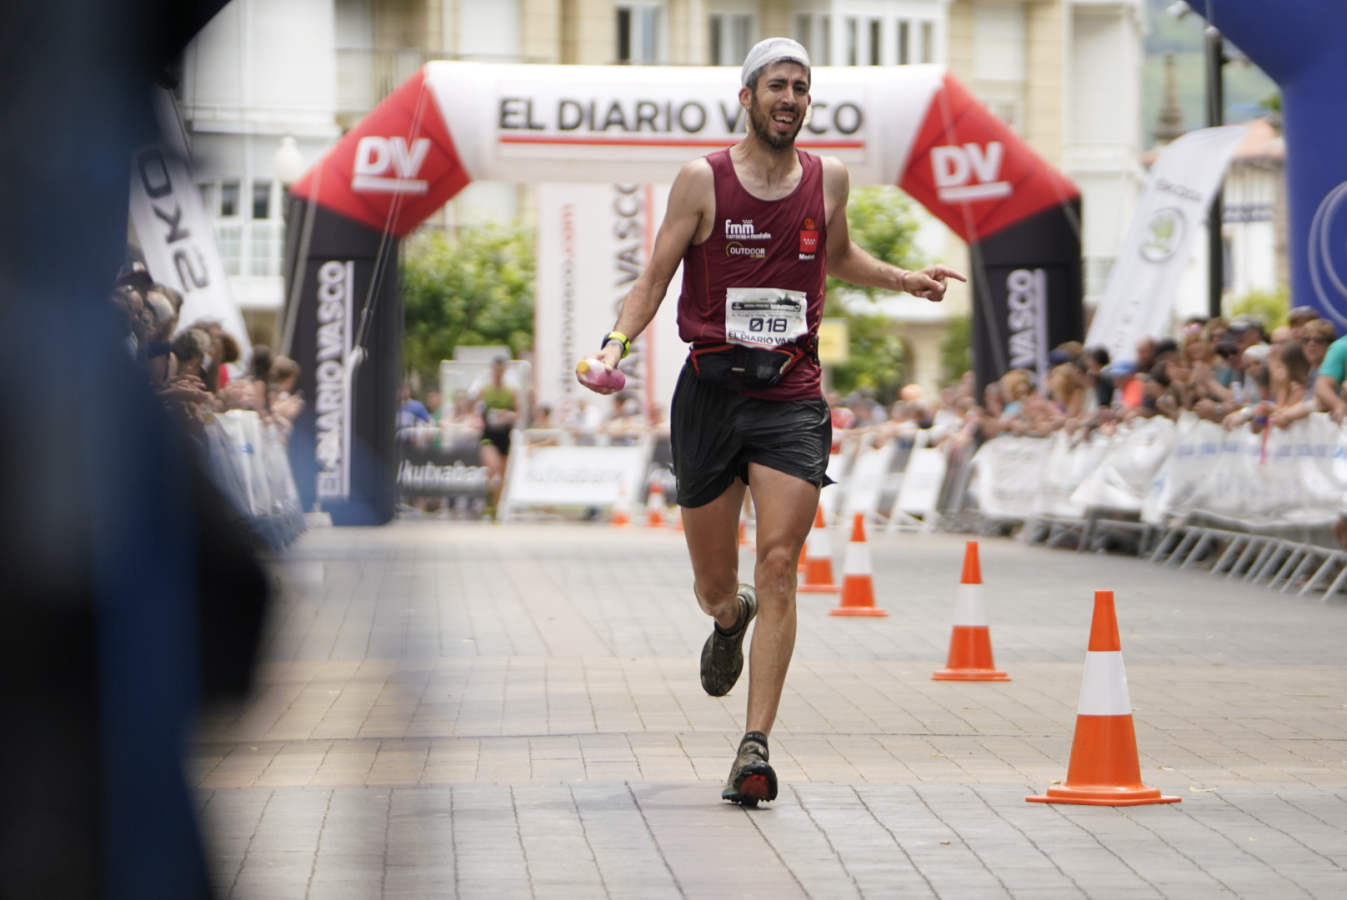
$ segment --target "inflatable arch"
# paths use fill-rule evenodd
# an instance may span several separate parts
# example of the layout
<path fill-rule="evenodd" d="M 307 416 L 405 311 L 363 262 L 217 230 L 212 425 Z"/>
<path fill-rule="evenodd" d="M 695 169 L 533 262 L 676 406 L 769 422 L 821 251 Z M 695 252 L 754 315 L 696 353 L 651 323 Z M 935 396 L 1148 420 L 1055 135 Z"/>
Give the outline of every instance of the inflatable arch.
<path fill-rule="evenodd" d="M 537 66 L 432 61 L 388 97 L 291 188 L 287 222 L 287 304 L 284 346 L 303 368 L 301 388 L 310 401 L 291 438 L 292 463 L 307 509 L 317 500 L 337 524 L 379 524 L 394 514 L 394 426 L 403 314 L 396 271 L 397 242 L 472 181 L 663 183 L 688 159 L 734 143 L 743 131 L 735 68 Z M 975 368 L 981 385 L 1012 367 L 1044 370 L 1050 346 L 1082 336 L 1079 191 L 982 106 L 940 66 L 814 69 L 812 113 L 797 142 L 805 150 L 836 155 L 848 164 L 853 184 L 897 184 L 970 244 L 974 297 Z"/>
<path fill-rule="evenodd" d="M 1264 0 L 1188 0 L 1191 5 L 1275 81 L 1281 90 L 1288 188 L 1288 245 L 1292 305 L 1310 305 L 1335 324 L 1340 334 L 1347 332 L 1347 93 L 1347 55 L 1341 44 L 1347 25 L 1347 7 L 1342 0 L 1301 0 L 1272 7 Z"/>

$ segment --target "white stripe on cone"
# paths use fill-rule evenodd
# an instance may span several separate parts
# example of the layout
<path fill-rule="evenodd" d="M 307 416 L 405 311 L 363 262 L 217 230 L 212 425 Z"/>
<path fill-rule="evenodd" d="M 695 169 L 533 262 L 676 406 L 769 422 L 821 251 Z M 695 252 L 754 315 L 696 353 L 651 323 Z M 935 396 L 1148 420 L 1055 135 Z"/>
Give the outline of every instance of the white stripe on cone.
<path fill-rule="evenodd" d="M 960 584 L 957 588 L 953 626 L 988 626 L 981 584 Z"/>
<path fill-rule="evenodd" d="M 869 576 L 873 574 L 871 564 L 870 556 L 868 552 L 868 545 L 864 542 L 849 541 L 846 550 L 843 571 L 845 576 Z"/>
<path fill-rule="evenodd" d="M 1120 651 L 1087 651 L 1078 706 L 1078 715 L 1113 716 L 1132 715 L 1122 655 Z"/>
<path fill-rule="evenodd" d="M 826 528 L 815 528 L 811 529 L 806 541 L 806 558 L 816 558 L 831 557 L 830 541 Z"/>

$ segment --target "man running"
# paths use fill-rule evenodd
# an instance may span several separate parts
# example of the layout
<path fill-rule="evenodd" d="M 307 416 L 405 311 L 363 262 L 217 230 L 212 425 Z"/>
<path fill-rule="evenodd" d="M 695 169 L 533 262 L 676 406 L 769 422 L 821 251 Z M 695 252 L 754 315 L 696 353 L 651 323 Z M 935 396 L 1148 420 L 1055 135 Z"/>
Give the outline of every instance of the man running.
<path fill-rule="evenodd" d="M 743 666 L 742 643 L 750 621 L 759 619 L 751 645 L 747 727 L 721 797 L 748 806 L 776 799 L 778 782 L 769 761 L 768 737 L 775 719 L 796 636 L 796 569 L 824 485 L 831 439 L 830 413 L 821 391 L 817 344 L 826 273 L 858 285 L 905 292 L 937 302 L 944 297 L 947 278 L 966 279 L 945 265 L 909 272 L 875 259 L 849 239 L 846 216 L 850 177 L 841 161 L 796 150 L 795 143 L 810 103 L 810 63 L 805 47 L 787 38 L 768 38 L 751 49 L 743 65 L 739 103 L 747 111 L 748 133 L 736 145 L 683 165 L 672 184 L 668 206 L 648 265 L 624 300 L 614 330 L 604 337 L 598 360 L 613 368 L 653 317 L 680 262 L 685 266 L 677 319 L 681 338 L 692 345 L 672 400 L 671 433 L 677 489 L 699 606 L 716 621 L 701 654 L 701 680 L 708 695 L 723 696 L 735 685 Z M 758 515 L 754 585 L 738 584 L 738 521 L 745 490 L 750 491 Z"/>

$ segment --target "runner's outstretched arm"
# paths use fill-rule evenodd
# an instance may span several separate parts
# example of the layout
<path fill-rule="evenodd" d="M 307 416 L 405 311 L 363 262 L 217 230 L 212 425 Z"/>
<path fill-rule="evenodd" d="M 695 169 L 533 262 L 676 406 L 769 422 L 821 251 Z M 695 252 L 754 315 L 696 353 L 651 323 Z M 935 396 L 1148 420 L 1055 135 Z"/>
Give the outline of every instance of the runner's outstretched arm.
<path fill-rule="evenodd" d="M 831 211 L 827 226 L 827 248 L 828 274 L 858 286 L 905 292 L 936 302 L 942 301 L 946 288 L 946 279 L 967 280 L 961 273 L 947 266 L 935 265 L 922 270 L 909 271 L 879 260 L 850 240 L 846 211 L 849 194 L 849 175 L 843 163 L 835 157 L 824 157 L 824 190 Z"/>
<path fill-rule="evenodd" d="M 710 214 L 706 207 L 708 198 L 714 198 L 713 178 L 709 163 L 700 158 L 683 165 L 671 186 L 667 210 L 655 240 L 650 260 L 624 299 L 614 329 L 632 342 L 645 329 L 656 313 L 666 293 L 669 283 L 698 231 L 704 216 Z M 615 340 L 606 344 L 595 357 L 611 368 L 616 366 L 622 355 L 622 345 Z M 601 393 L 613 391 L 585 385 Z"/>

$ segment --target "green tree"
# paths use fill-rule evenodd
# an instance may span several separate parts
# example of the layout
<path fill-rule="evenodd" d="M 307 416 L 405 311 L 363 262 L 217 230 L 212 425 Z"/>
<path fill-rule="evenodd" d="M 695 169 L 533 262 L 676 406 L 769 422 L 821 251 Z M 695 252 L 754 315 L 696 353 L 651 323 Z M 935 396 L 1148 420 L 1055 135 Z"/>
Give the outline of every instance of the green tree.
<path fill-rule="evenodd" d="M 860 288 L 830 277 L 827 281 L 828 298 L 824 314 L 848 319 L 850 360 L 832 369 L 832 387 L 844 394 L 858 388 L 869 389 L 880 402 L 890 403 L 907 379 L 908 353 L 894 322 L 881 313 L 849 308 L 841 299 L 844 294 L 854 297 L 861 295 L 873 301 L 887 293 L 876 288 Z M 847 209 L 849 235 L 854 242 L 878 259 L 909 269 L 922 266 L 914 242 L 918 226 L 910 200 L 894 186 L 868 186 L 852 190 Z"/>
<path fill-rule="evenodd" d="M 442 231 L 422 232 L 404 245 L 402 274 L 405 323 L 404 366 L 432 384 L 437 379 L 440 360 L 450 358 L 458 345 L 507 344 L 516 355 L 532 345 L 535 273 L 535 233 L 520 226 L 490 225 L 459 230 L 452 238 Z"/>
<path fill-rule="evenodd" d="M 1286 322 L 1289 306 L 1289 292 L 1283 285 L 1274 292 L 1254 290 L 1225 303 L 1224 308 L 1227 317 L 1250 316 L 1260 320 L 1268 332 Z"/>
<path fill-rule="evenodd" d="M 940 355 L 943 378 L 946 383 L 956 383 L 964 373 L 972 368 L 971 341 L 971 315 L 964 315 L 950 320 L 948 329 L 940 344 Z"/>

